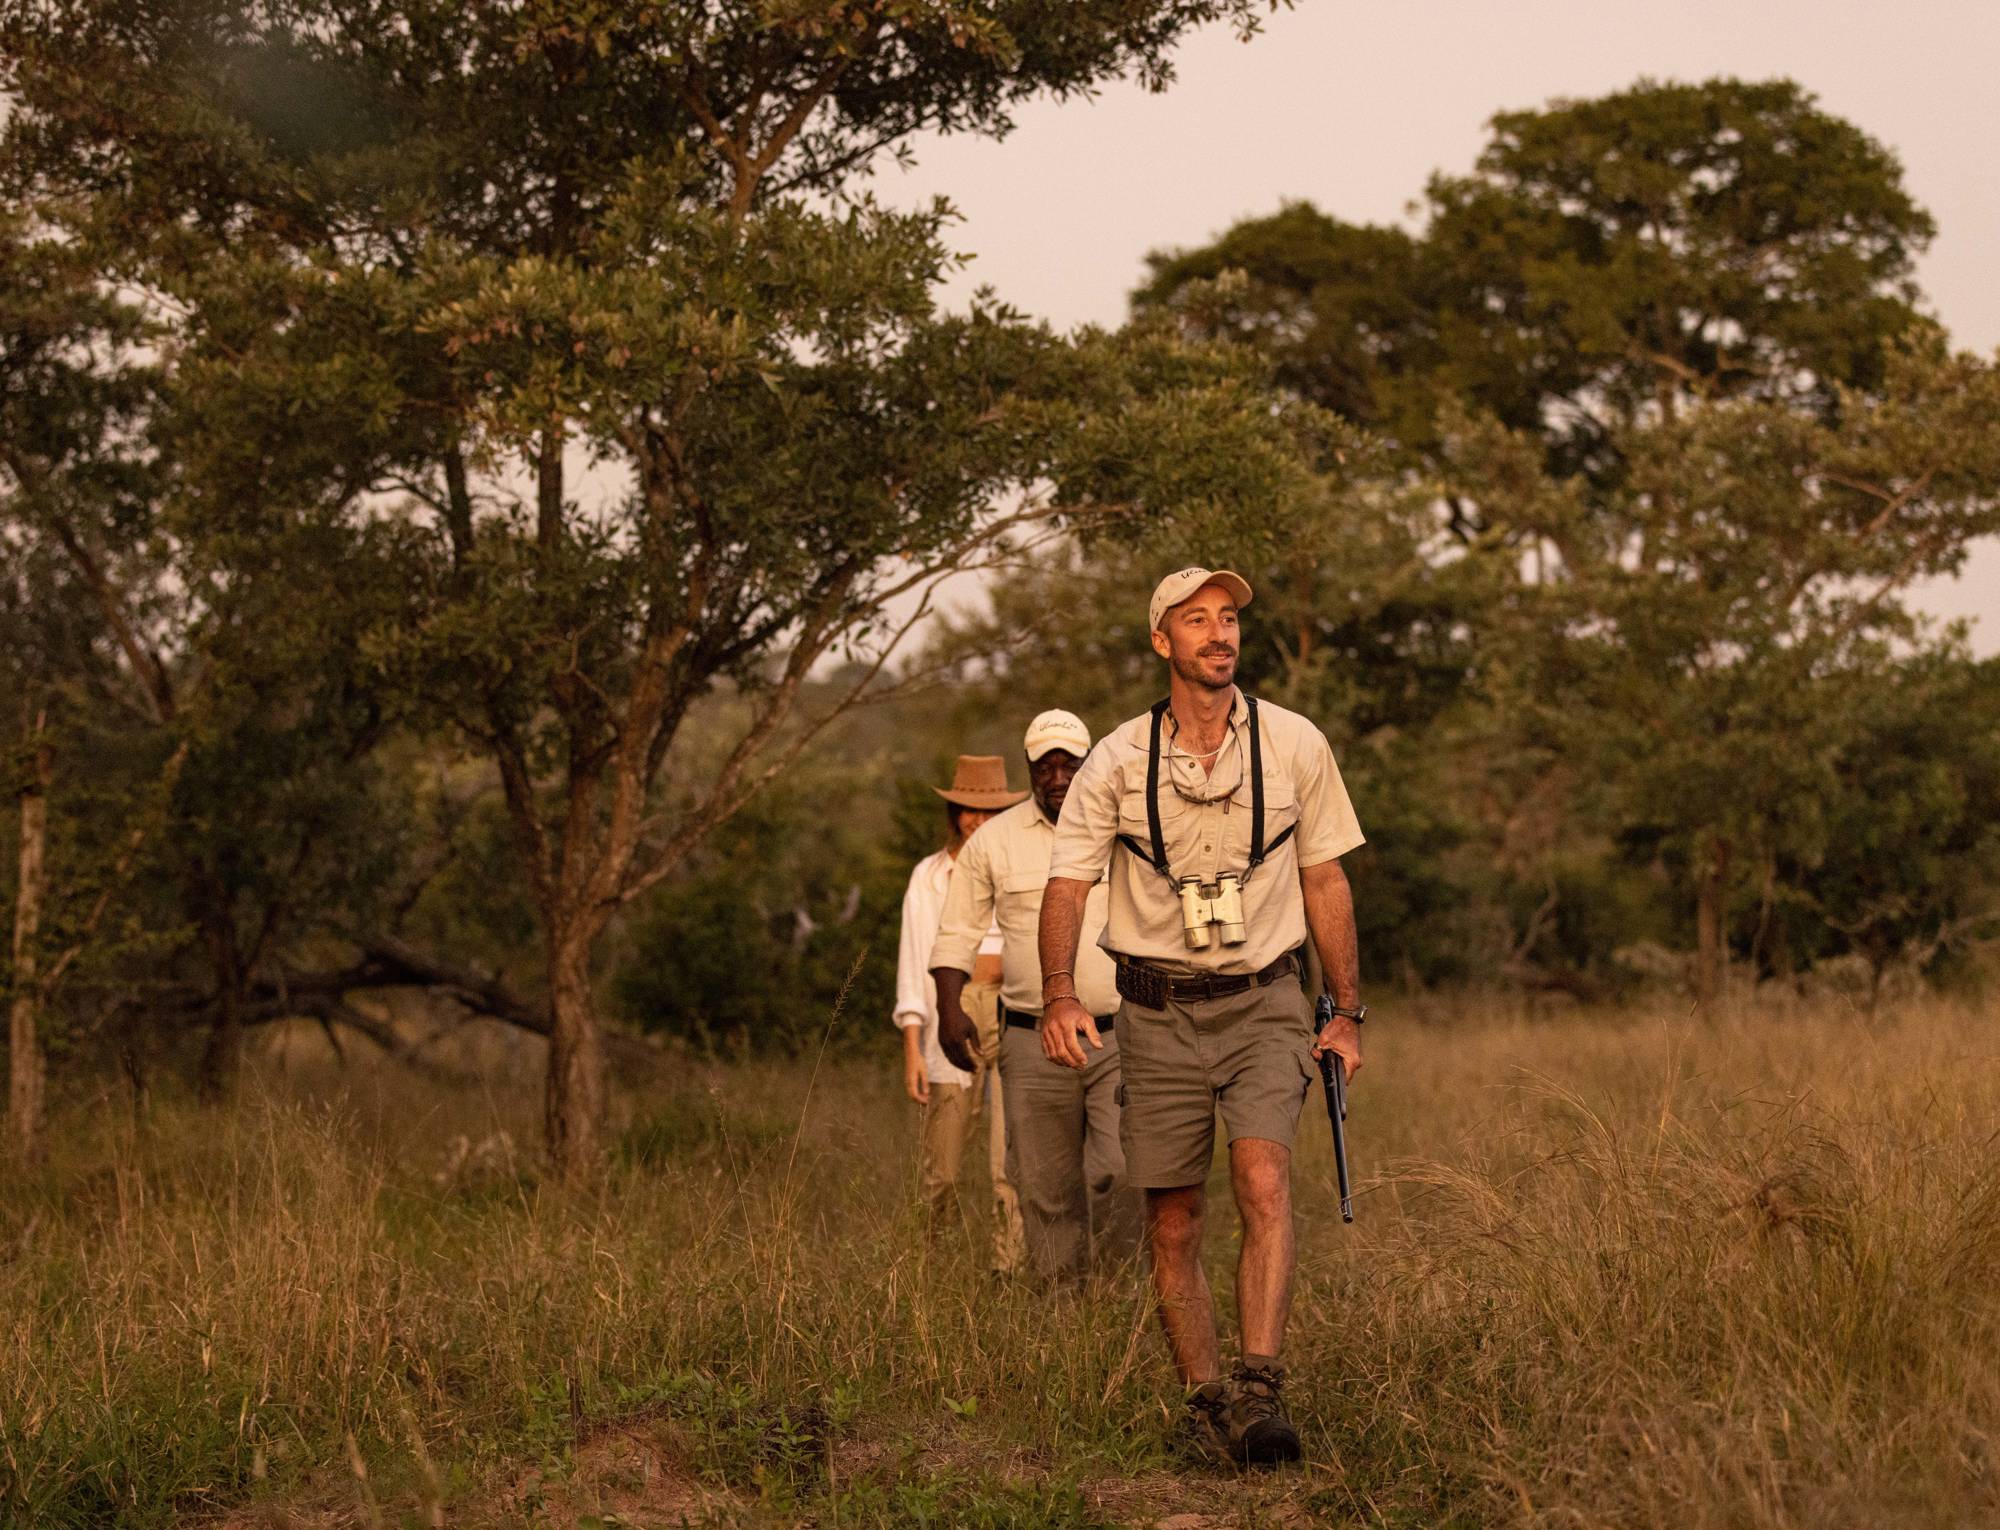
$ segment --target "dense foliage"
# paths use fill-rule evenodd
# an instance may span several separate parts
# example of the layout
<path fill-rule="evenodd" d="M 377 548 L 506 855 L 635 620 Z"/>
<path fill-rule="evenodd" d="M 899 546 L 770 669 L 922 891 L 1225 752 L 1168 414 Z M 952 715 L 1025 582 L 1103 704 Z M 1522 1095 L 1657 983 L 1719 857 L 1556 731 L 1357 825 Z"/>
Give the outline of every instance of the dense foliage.
<path fill-rule="evenodd" d="M 1658 85 L 1501 116 L 1471 173 L 1433 179 L 1416 229 L 1356 227 L 1300 204 L 1151 261 L 1126 327 L 1059 336 L 986 294 L 961 314 L 937 306 L 949 209 L 884 210 L 855 178 L 921 128 L 1003 132 L 1013 103 L 1127 73 L 1164 84 L 1173 38 L 1242 4 L 489 6 L 10 1 L 0 241 L 0 721 L 17 812 L 5 828 L 15 1055 L 80 1043 L 145 1071 L 183 1053 L 222 1091 L 251 1027 L 298 1013 L 409 1050 L 368 995 L 408 985 L 552 1039 L 545 1123 L 563 1166 L 585 1173 L 602 1153 L 604 1011 L 627 1026 L 725 1048 L 810 1045 L 843 992 L 843 1035 L 884 1037 L 896 907 L 908 868 L 943 832 L 929 789 L 961 749 L 1008 755 L 1035 710 L 1066 705 L 1102 732 L 1159 694 L 1141 612 L 1160 567 L 1197 557 L 1251 576 L 1244 681 L 1327 728 L 1371 839 L 1352 860 L 1371 984 L 1517 984 L 1592 996 L 1644 980 L 1883 983 L 1967 973 L 2000 917 L 2000 671 L 1909 610 L 1906 591 L 2000 526 L 2000 379 L 1923 320 L 1912 264 L 1932 229 L 1887 150 L 1786 82 Z"/>

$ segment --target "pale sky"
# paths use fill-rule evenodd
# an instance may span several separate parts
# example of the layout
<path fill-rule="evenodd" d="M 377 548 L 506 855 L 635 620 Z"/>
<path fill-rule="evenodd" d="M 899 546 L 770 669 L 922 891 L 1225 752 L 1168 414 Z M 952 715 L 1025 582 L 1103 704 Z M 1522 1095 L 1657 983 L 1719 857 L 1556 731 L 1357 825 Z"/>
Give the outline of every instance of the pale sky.
<path fill-rule="evenodd" d="M 1203 244 L 1236 221 L 1302 198 L 1347 221 L 1408 222 L 1408 205 L 1434 170 L 1468 170 L 1493 112 L 1620 90 L 1643 76 L 1667 80 L 1791 77 L 1900 156 L 1909 189 L 1940 229 L 1918 272 L 1932 306 L 1960 346 L 1991 355 L 2000 344 L 2000 180 L 1993 163 L 2000 136 L 2000 0 L 1418 0 L 1302 0 L 1246 45 L 1220 27 L 1189 38 L 1177 53 L 1179 81 L 1162 96 L 1119 85 L 1094 100 L 1030 105 L 1008 139 L 923 139 L 913 171 L 884 170 L 875 186 L 886 201 L 906 206 L 942 193 L 964 214 L 953 243 L 978 257 L 951 287 L 953 301 L 988 283 L 1009 303 L 1060 326 L 1120 322 L 1148 249 Z M 1973 634 L 1980 653 L 2000 652 L 2000 540 L 1979 546 L 1963 577 L 1923 587 L 1917 604 L 1943 617 L 1986 617 Z"/>

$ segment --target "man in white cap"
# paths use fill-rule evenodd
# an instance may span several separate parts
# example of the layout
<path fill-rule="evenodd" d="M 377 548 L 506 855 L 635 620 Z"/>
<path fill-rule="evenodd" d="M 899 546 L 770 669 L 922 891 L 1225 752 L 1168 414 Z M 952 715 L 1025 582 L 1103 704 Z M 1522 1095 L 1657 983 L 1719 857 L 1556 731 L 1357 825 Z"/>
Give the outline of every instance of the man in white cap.
<path fill-rule="evenodd" d="M 908 1095 L 924 1107 L 920 1173 L 932 1231 L 960 1211 L 957 1183 L 966 1145 L 983 1113 L 995 1207 L 991 1266 L 997 1274 L 1013 1274 L 1022 1257 L 1023 1235 L 1017 1196 L 1008 1176 L 1002 1083 L 994 1066 L 999 1040 L 1000 933 L 996 925 L 981 931 L 962 1003 L 977 1020 L 983 1040 L 978 1052 L 962 1069 L 945 1056 L 938 1044 L 936 994 L 929 972 L 932 947 L 957 861 L 982 826 L 1001 812 L 1026 800 L 1027 793 L 1008 789 L 1004 760 L 996 756 L 959 756 L 950 788 L 932 788 L 945 804 L 948 837 L 944 847 L 915 865 L 903 902 L 894 1018 L 904 1037 L 904 1077 Z"/>
<path fill-rule="evenodd" d="M 1069 786 L 1092 746 L 1088 729 L 1074 714 L 1053 709 L 1032 720 L 1024 738 L 1032 798 L 990 820 L 959 858 L 931 959 L 939 1001 L 939 1042 L 946 1057 L 966 1067 L 975 1057 L 976 1027 L 961 1006 L 982 933 L 996 918 L 1003 937 L 1000 1057 L 1013 1181 L 1021 1200 L 1028 1257 L 1039 1275 L 1062 1281 L 1080 1280 L 1091 1268 L 1112 1269 L 1136 1253 L 1140 1227 L 1139 1200 L 1126 1183 L 1118 1120 L 1119 1060 L 1112 1027 L 1117 998 L 1112 960 L 1094 943 L 1106 918 L 1106 888 L 1091 888 L 1083 909 L 1083 931 L 1093 941 L 1078 954 L 1074 982 L 1105 1043 L 1080 1073 L 1050 1060 L 1038 1041 L 1043 976 L 1037 952 L 1040 910 L 1059 818 Z"/>
<path fill-rule="evenodd" d="M 1170 1349 L 1188 1391 L 1184 1429 L 1199 1452 L 1257 1464 L 1297 1459 L 1301 1443 L 1280 1402 L 1280 1353 L 1296 1259 L 1290 1195 L 1290 1149 L 1320 1053 L 1337 1053 L 1350 1079 L 1361 1063 L 1358 951 L 1350 888 L 1337 860 L 1363 840 L 1326 737 L 1307 718 L 1244 696 L 1235 686 L 1240 614 L 1252 591 L 1240 574 L 1190 567 L 1163 578 L 1150 600 L 1151 645 L 1169 667 L 1169 696 L 1101 741 L 1072 782 L 1056 834 L 1038 937 L 1044 984 L 1040 1040 L 1050 1058 L 1083 1069 L 1103 1043 L 1073 972 L 1092 890 L 1108 875 L 1110 903 L 1102 943 L 1116 961 L 1127 1174 L 1144 1192 L 1154 1288 Z M 1217 1108 L 1227 1131 L 1231 1182 L 1243 1229 L 1236 1281 L 1242 1358 L 1224 1383 L 1210 1293 L 1200 1258 Z M 1317 1035 L 1302 978 L 1309 934 L 1338 1009 Z"/>

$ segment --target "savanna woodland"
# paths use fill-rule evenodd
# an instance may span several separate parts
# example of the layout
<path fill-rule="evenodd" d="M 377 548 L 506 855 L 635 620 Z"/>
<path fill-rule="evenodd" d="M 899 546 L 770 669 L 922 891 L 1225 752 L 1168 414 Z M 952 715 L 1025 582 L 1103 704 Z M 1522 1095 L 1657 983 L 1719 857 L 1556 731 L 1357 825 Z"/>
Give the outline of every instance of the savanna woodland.
<path fill-rule="evenodd" d="M 1659 83 L 1497 115 L 1475 163 L 1438 170 L 1403 227 L 1355 225 L 1299 202 L 1146 261 L 1122 327 L 1058 332 L 990 292 L 951 308 L 952 209 L 886 207 L 870 179 L 933 131 L 1004 136 L 1021 104 L 1128 79 L 1169 90 L 1175 43 L 1208 23 L 1258 31 L 1259 0 L 747 0 L 740 4 L 380 0 L 0 0 L 0 892 L 8 922 L 6 1177 L 0 1185 L 0 1519 L 10 1524 L 1252 1524 L 1773 1526 L 2000 1523 L 2000 1193 L 1989 971 L 2000 928 L 2000 667 L 1907 598 L 2000 528 L 2000 370 L 1952 347 L 1912 277 L 1933 228 L 1888 148 L 1787 80 Z M 1017 756 L 1026 717 L 1062 705 L 1104 731 L 1160 694 L 1142 592 L 1187 560 L 1249 575 L 1242 682 L 1327 731 L 1370 841 L 1348 859 L 1376 1028 L 1354 1110 L 1361 1220 L 1331 1222 L 1324 1134 L 1300 1150 L 1303 1270 L 1291 1342 L 1309 1465 L 1247 1484 L 1187 1474 L 1163 1443 L 1172 1390 L 1137 1282 L 1072 1297 L 982 1283 L 976 1245 L 923 1238 L 888 1019 L 902 887 L 944 828 L 932 793 L 961 750 Z"/>

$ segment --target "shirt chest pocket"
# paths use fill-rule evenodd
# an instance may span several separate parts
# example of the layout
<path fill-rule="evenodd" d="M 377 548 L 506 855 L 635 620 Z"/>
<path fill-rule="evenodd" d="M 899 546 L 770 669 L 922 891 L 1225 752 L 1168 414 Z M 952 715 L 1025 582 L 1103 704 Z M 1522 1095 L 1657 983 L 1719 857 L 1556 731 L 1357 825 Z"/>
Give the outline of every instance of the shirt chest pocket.
<path fill-rule="evenodd" d="M 1134 842 L 1150 856 L 1151 828 L 1148 807 L 1148 796 L 1142 776 L 1139 782 L 1122 793 L 1119 801 L 1118 834 Z M 1192 809 L 1163 777 L 1159 789 L 1159 815 L 1163 833 L 1170 855 L 1180 834 L 1187 826 L 1187 819 Z"/>
<path fill-rule="evenodd" d="M 1267 856 L 1278 839 L 1296 829 L 1301 811 L 1297 795 L 1290 782 L 1267 767 L 1264 795 L 1263 847 Z M 1222 826 L 1226 865 L 1246 868 L 1251 854 L 1255 816 L 1252 785 L 1246 780 L 1232 797 Z"/>
<path fill-rule="evenodd" d="M 1024 904 L 1038 905 L 1046 887 L 1046 873 L 1030 868 L 1009 868 L 995 879 L 999 900 L 1003 908 L 1018 907 Z"/>

